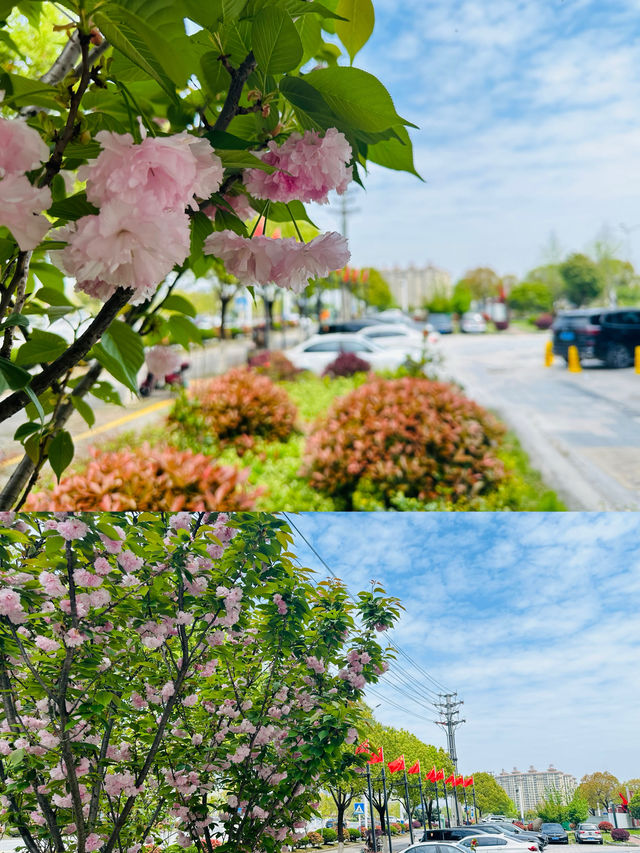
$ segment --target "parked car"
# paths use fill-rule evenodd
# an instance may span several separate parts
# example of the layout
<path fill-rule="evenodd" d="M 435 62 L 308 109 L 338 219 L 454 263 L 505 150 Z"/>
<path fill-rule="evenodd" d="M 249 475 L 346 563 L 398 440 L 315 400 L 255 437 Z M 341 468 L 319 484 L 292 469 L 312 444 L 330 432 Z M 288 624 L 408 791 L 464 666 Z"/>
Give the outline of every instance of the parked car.
<path fill-rule="evenodd" d="M 486 332 L 487 324 L 482 314 L 475 312 L 467 312 L 462 315 L 460 322 L 460 330 L 464 333 L 482 333 Z"/>
<path fill-rule="evenodd" d="M 601 844 L 603 844 L 603 838 L 601 832 L 596 824 L 588 823 L 580 823 L 574 831 L 574 835 L 576 842 L 581 843 L 591 842 Z"/>
<path fill-rule="evenodd" d="M 459 844 L 465 851 L 465 853 L 473 853 L 474 849 L 482 853 L 511 853 L 523 853 L 526 851 L 533 851 L 533 853 L 538 853 L 538 845 L 530 841 L 518 840 L 509 836 L 503 835 L 476 834 L 475 836 L 468 836 L 462 839 Z"/>
<path fill-rule="evenodd" d="M 428 322 L 433 326 L 434 330 L 441 334 L 448 334 L 453 333 L 454 329 L 452 315 L 444 313 L 430 313 L 428 317 Z"/>
<path fill-rule="evenodd" d="M 562 826 L 562 824 L 550 822 L 548 823 L 543 823 L 540 828 L 540 832 L 547 836 L 550 844 L 553 843 L 569 844 L 568 834 Z"/>
<path fill-rule="evenodd" d="M 379 325 L 378 321 L 372 318 L 361 318 L 352 320 L 329 322 L 320 324 L 318 332 L 321 334 L 334 333 L 355 333 L 368 326 Z"/>
<path fill-rule="evenodd" d="M 320 374 L 342 352 L 354 353 L 371 365 L 372 369 L 397 369 L 413 351 L 408 349 L 398 349 L 385 348 L 374 342 L 365 339 L 356 334 L 325 334 L 313 336 L 284 352 L 287 358 L 298 368 Z"/>
<path fill-rule="evenodd" d="M 422 842 L 417 842 L 404 849 L 403 853 L 468 853 L 467 849 L 461 847 L 456 843 Z"/>
<path fill-rule="evenodd" d="M 406 346 L 421 352 L 426 342 L 435 343 L 439 337 L 438 333 L 430 332 L 424 333 L 402 324 L 376 324 L 359 330 L 358 334 L 368 340 L 372 340 L 384 347 L 389 346 L 393 348 Z"/>
<path fill-rule="evenodd" d="M 581 359 L 594 358 L 603 362 L 610 368 L 622 368 L 631 366 L 634 362 L 635 347 L 640 345 L 640 308 L 616 309 L 597 308 L 559 312 L 552 325 L 553 343 L 553 352 L 567 360 L 569 346 L 576 345 Z"/>
<path fill-rule="evenodd" d="M 472 837 L 481 834 L 485 834 L 504 835 L 497 830 L 494 834 L 485 829 L 479 832 L 477 825 L 461 825 L 436 829 L 426 829 L 423 834 L 422 841 L 453 841 L 457 842 L 466 837 Z"/>
<path fill-rule="evenodd" d="M 543 850 L 548 843 L 547 837 L 541 833 L 523 830 L 508 821 L 498 821 L 494 820 L 485 824 L 478 824 L 476 829 L 493 833 L 498 832 L 517 839 L 531 841 L 537 844 L 539 850 Z"/>

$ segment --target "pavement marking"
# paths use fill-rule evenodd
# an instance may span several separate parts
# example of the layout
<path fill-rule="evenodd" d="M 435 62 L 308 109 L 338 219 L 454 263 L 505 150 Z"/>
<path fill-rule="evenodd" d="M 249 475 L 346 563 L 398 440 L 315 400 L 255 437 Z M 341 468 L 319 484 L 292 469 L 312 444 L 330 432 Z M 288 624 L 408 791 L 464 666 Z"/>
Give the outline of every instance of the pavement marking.
<path fill-rule="evenodd" d="M 149 405 L 142 409 L 127 414 L 97 427 L 92 428 L 73 437 L 75 442 L 94 436 L 135 420 L 143 416 L 167 407 L 174 402 L 173 398 L 158 401 Z M 4 460 L 0 462 L 0 469 L 17 464 L 23 457 L 23 453 Z"/>

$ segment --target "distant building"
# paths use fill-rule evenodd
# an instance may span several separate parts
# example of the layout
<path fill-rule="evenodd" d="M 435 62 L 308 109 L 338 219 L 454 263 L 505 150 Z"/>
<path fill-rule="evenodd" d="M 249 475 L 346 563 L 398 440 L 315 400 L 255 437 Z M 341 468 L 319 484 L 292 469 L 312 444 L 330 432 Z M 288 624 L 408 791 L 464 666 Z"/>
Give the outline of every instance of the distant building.
<path fill-rule="evenodd" d="M 397 304 L 405 311 L 420 308 L 434 296 L 438 294 L 447 296 L 451 295 L 452 289 L 451 276 L 449 272 L 432 264 L 421 267 L 411 265 L 404 268 L 396 267 L 378 270 L 387 282 Z"/>
<path fill-rule="evenodd" d="M 535 809 L 538 803 L 544 800 L 549 789 L 556 789 L 563 793 L 567 799 L 571 798 L 578 784 L 574 776 L 561 772 L 551 764 L 546 771 L 538 771 L 532 766 L 526 771 L 522 772 L 515 768 L 510 772 L 503 770 L 498 774 L 493 774 L 499 785 L 503 788 L 519 810 L 521 801 L 524 812 Z"/>

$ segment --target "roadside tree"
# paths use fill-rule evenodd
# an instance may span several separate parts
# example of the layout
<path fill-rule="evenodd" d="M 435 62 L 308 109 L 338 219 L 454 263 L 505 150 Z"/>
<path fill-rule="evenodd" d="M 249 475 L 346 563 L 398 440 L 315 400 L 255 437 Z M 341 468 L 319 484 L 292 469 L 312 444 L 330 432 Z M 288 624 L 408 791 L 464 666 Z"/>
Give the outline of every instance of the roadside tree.
<path fill-rule="evenodd" d="M 537 805 L 538 816 L 545 822 L 561 823 L 568 819 L 568 813 L 564 795 L 561 791 L 555 788 L 550 788 L 546 790 L 544 800 Z"/>
<path fill-rule="evenodd" d="M 489 772 L 475 772 L 473 773 L 476 802 L 480 814 L 492 813 L 497 814 L 503 814 L 509 816 L 516 816 L 517 812 L 516 807 L 506 792 Z"/>
<path fill-rule="evenodd" d="M 604 278 L 602 272 L 596 263 L 584 254 L 575 253 L 569 256 L 565 262 L 560 265 L 560 272 L 564 281 L 564 292 L 569 301 L 578 308 L 598 297 L 602 292 L 604 287 Z"/>
<path fill-rule="evenodd" d="M 158 845 L 168 853 L 192 846 L 199 853 L 278 852 L 298 821 L 312 817 L 320 779 L 340 770 L 344 743 L 355 742 L 363 720 L 358 701 L 367 683 L 375 682 L 387 666 L 377 629 L 393 625 L 399 606 L 377 587 L 351 598 L 339 580 L 319 581 L 293 561 L 289 528 L 281 518 L 267 514 L 177 513 L 3 514 L 0 520 L 0 674 L 3 703 L 0 713 L 0 798 L 2 822 L 19 833 L 28 853 L 109 853 Z"/>
<path fill-rule="evenodd" d="M 589 805 L 586 799 L 576 789 L 570 801 L 567 803 L 566 810 L 567 819 L 574 824 L 586 821 L 589 815 Z"/>
<path fill-rule="evenodd" d="M 601 771 L 583 776 L 577 789 L 580 795 L 586 799 L 590 807 L 594 809 L 599 805 L 604 805 L 610 802 L 613 798 L 617 796 L 617 792 L 620 787 L 620 782 L 615 776 L 607 771 Z"/>
<path fill-rule="evenodd" d="M 519 312 L 526 313 L 540 311 L 550 312 L 553 307 L 553 295 L 548 285 L 542 282 L 536 282 L 524 281 L 512 287 L 507 300 L 510 307 Z"/>
<path fill-rule="evenodd" d="M 24 456 L 0 495 L 0 509 L 20 508 L 47 459 L 58 477 L 73 459 L 73 440 L 65 425 L 75 410 L 92 426 L 95 420 L 92 399 L 119 403 L 113 379 L 135 393 L 146 347 L 168 343 L 188 348 L 201 342 L 193 304 L 173 291 L 185 271 L 205 277 L 213 257 L 244 287 L 274 282 L 299 294 L 311 280 L 343 267 L 350 258 L 346 240 L 334 231 L 304 241 L 305 203 L 327 201 L 330 191 L 344 193 L 352 179 L 360 182 L 369 162 L 415 173 L 406 121 L 396 111 L 389 93 L 374 76 L 352 65 L 356 55 L 371 35 L 374 19 L 372 0 L 277 0 L 233 0 L 204 5 L 193 0 L 158 0 L 151 13 L 144 0 L 65 0 L 63 10 L 55 0 L 4 0 L 0 5 L 0 46 L 11 57 L 0 77 L 0 353 L 0 393 L 8 391 L 0 410 L 0 421 L 22 415 L 15 437 L 24 447 Z M 291 224 L 296 237 L 267 237 L 266 222 L 283 228 Z M 64 289 L 68 279 L 75 279 L 75 294 Z"/>

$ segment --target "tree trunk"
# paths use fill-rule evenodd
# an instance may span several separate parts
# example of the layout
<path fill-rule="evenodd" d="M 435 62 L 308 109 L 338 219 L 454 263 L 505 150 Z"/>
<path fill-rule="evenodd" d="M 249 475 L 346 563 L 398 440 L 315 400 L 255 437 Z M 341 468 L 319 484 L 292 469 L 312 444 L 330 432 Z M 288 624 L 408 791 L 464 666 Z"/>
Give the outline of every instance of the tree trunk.
<path fill-rule="evenodd" d="M 220 297 L 221 302 L 220 321 L 220 339 L 224 340 L 226 336 L 225 324 L 225 320 L 228 307 L 231 297 L 229 298 Z"/>

